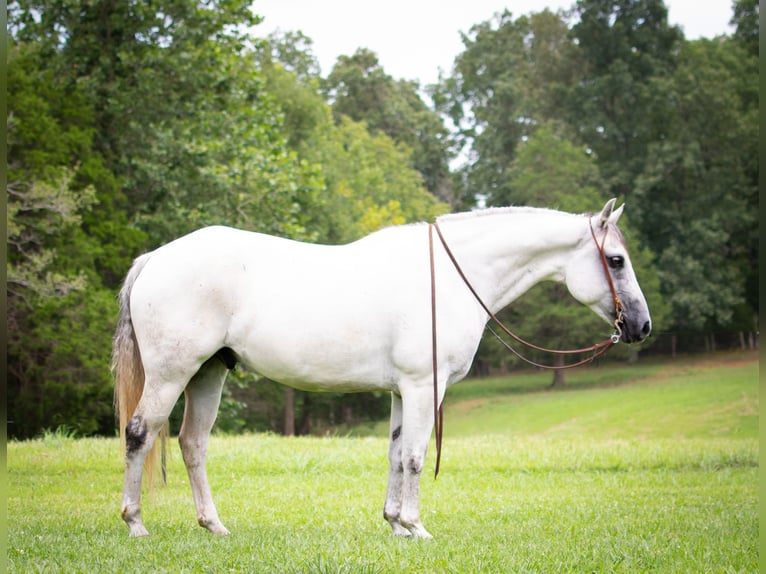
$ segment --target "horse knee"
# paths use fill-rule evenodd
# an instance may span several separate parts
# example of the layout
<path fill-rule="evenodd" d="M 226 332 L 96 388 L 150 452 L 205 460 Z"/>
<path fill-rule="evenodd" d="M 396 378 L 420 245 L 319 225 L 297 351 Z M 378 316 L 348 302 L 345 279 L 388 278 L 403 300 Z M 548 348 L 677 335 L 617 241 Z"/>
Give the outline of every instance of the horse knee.
<path fill-rule="evenodd" d="M 419 475 L 422 473 L 424 466 L 424 457 L 420 455 L 416 454 L 411 454 L 406 457 L 406 460 L 402 462 L 404 466 L 409 473 L 415 475 Z"/>

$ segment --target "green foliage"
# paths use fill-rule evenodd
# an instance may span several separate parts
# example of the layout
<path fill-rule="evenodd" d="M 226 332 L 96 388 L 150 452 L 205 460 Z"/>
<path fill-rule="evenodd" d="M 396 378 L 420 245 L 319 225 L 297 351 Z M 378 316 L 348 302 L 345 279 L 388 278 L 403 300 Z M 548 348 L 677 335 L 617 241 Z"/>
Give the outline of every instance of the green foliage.
<path fill-rule="evenodd" d="M 110 433 L 113 426 L 108 355 L 116 305 L 113 292 L 102 287 L 102 280 L 114 274 L 114 268 L 127 266 L 129 258 L 119 259 L 120 247 L 113 244 L 100 245 L 106 226 L 91 218 L 94 211 L 102 209 L 103 197 L 114 181 L 92 146 L 95 135 L 92 110 L 78 87 L 67 84 L 42 65 L 40 46 L 15 44 L 10 52 L 8 87 L 10 96 L 7 209 L 8 275 L 8 425 L 11 436 L 32 436 L 45 427 L 68 426 L 80 434 Z M 107 224 L 118 234 L 122 220 L 118 218 Z M 126 232 L 123 237 L 127 246 L 135 235 Z M 100 231 L 90 236 L 88 229 Z"/>
<path fill-rule="evenodd" d="M 524 205 L 553 208 L 574 213 L 584 213 L 596 211 L 603 202 L 604 188 L 596 163 L 585 146 L 575 144 L 550 125 L 541 125 L 518 146 L 516 154 L 508 170 L 508 179 L 505 188 L 493 194 L 492 201 L 499 205 Z"/>
<path fill-rule="evenodd" d="M 310 41 L 300 34 L 273 35 L 258 56 L 265 76 L 268 89 L 284 114 L 284 129 L 289 143 L 301 159 L 318 170 L 325 188 L 306 212 L 311 219 L 306 225 L 315 232 L 314 240 L 326 243 L 346 243 L 388 225 L 431 219 L 449 208 L 435 199 L 428 187 L 428 180 L 418 168 L 413 149 L 404 143 L 417 128 L 401 118 L 396 130 L 382 119 L 394 103 L 391 93 L 396 83 L 380 69 L 374 54 L 362 50 L 352 58 L 342 57 L 331 78 L 324 82 L 315 76 L 317 66 L 310 53 Z M 333 83 L 342 85 L 346 95 L 334 94 L 334 104 L 331 108 L 316 90 L 323 82 L 325 91 Z M 411 86 L 407 96 L 415 103 L 407 104 L 425 113 L 424 105 Z M 382 100 L 377 106 L 364 101 L 361 94 Z M 308 45 L 302 56 L 294 51 L 296 43 Z"/>
<path fill-rule="evenodd" d="M 33 436 L 46 427 L 68 426 L 81 435 L 99 434 L 112 435 L 114 427 L 112 403 L 113 388 L 109 360 L 112 336 L 117 307 L 112 291 L 90 287 L 87 291 L 78 290 L 64 296 L 37 299 L 34 308 L 24 307 L 16 300 L 11 301 L 17 325 L 10 325 L 8 347 L 8 428 L 10 436 L 25 437 Z"/>
<path fill-rule="evenodd" d="M 322 205 L 316 212 L 315 228 L 320 230 L 320 238 L 327 243 L 344 243 L 358 238 L 384 226 L 422 220 L 429 220 L 448 209 L 424 189 L 420 175 L 408 166 L 409 150 L 383 133 L 370 134 L 364 124 L 343 117 L 339 124 L 324 125 L 303 148 L 301 153 L 308 161 L 321 165 L 328 191 L 322 198 Z"/>
<path fill-rule="evenodd" d="M 472 27 L 463 40 L 466 49 L 456 58 L 453 72 L 435 91 L 435 103 L 458 127 L 469 161 L 462 170 L 469 188 L 491 205 L 528 203 L 593 210 L 593 205 L 580 204 L 580 197 L 599 195 L 598 206 L 610 195 L 626 200 L 635 243 L 648 250 L 639 279 L 658 277 L 661 296 L 651 295 L 653 309 L 670 314 L 663 328 L 678 331 L 725 328 L 751 330 L 757 310 L 757 266 L 751 265 L 758 253 L 756 213 L 757 161 L 757 47 L 753 44 L 758 28 L 758 7 L 751 2 L 735 2 L 733 23 L 738 27 L 735 36 L 687 43 L 680 30 L 668 23 L 666 5 L 660 0 L 580 0 L 573 9 L 577 20 L 570 28 L 563 16 L 544 12 L 515 18 L 507 11 Z M 533 140 L 536 130 L 552 130 L 558 139 Z M 593 161 L 582 163 L 581 149 L 585 148 Z M 561 141 L 567 141 L 572 149 L 564 150 Z M 532 169 L 519 169 L 520 161 Z"/>
<path fill-rule="evenodd" d="M 662 0 L 578 0 L 575 11 L 580 20 L 572 28 L 588 79 L 573 87 L 569 102 L 570 122 L 596 154 L 604 178 L 609 182 L 613 195 L 622 195 L 629 199 L 633 181 L 644 166 L 648 144 L 666 135 L 666 122 L 673 111 L 665 104 L 659 79 L 667 77 L 675 65 L 675 57 L 683 39 L 680 29 L 668 23 L 666 7 Z"/>
<path fill-rule="evenodd" d="M 422 177 L 425 188 L 439 199 L 456 207 L 461 201 L 459 190 L 453 188 L 454 182 L 449 173 L 448 163 L 451 158 L 451 140 L 443 122 L 436 113 L 427 106 L 418 93 L 419 87 L 416 82 L 397 80 L 386 74 L 374 53 L 366 49 L 359 49 L 351 56 L 340 56 L 329 76 L 322 83 L 323 90 L 332 102 L 332 109 L 337 123 L 342 123 L 344 116 L 365 123 L 373 133 L 380 131 L 411 150 L 411 165 Z"/>
<path fill-rule="evenodd" d="M 428 104 L 418 84 L 390 77 L 369 49 L 341 57 L 323 78 L 309 38 L 297 31 L 257 38 L 257 18 L 248 1 L 136 0 L 15 0 L 8 5 L 8 265 L 9 413 L 11 434 L 26 436 L 64 424 L 81 434 L 110 433 L 109 342 L 116 311 L 114 296 L 134 256 L 202 225 L 222 223 L 309 241 L 344 243 L 386 225 L 430 219 L 452 208 L 469 209 L 481 195 L 490 204 L 528 204 L 591 212 L 615 194 L 629 204 L 622 228 L 629 235 L 633 262 L 651 307 L 656 330 L 751 329 L 758 310 L 758 193 L 758 4 L 748 0 L 733 3 L 733 36 L 689 42 L 669 22 L 662 0 L 579 0 L 571 17 L 546 10 L 514 18 L 508 10 L 470 28 L 451 74 L 425 90 L 434 103 Z M 561 291 L 542 285 L 508 314 L 534 341 L 573 341 L 579 333 L 601 332 L 588 312 L 570 307 Z M 286 403 L 283 389 L 242 376 L 225 397 L 219 429 L 277 428 Z M 380 412 L 388 403 L 384 395 L 296 395 L 297 417 L 316 427 Z M 484 341 L 480 360 L 501 365 L 498 349 Z M 459 147 L 467 163 L 450 173 Z"/>
<path fill-rule="evenodd" d="M 647 166 L 637 183 L 635 193 L 640 224 L 645 231 L 646 242 L 657 255 L 663 291 L 679 327 L 699 329 L 709 321 L 719 324 L 728 324 L 736 307 L 743 299 L 746 276 L 752 272 L 752 257 L 757 231 L 756 212 L 757 183 L 749 175 L 749 164 L 755 157 L 757 134 L 755 118 L 745 99 L 756 80 L 744 81 L 754 70 L 755 62 L 747 58 L 738 46 L 729 41 L 702 40 L 686 44 L 681 52 L 669 93 L 676 103 L 676 114 L 668 127 L 669 137 L 650 145 Z"/>
<path fill-rule="evenodd" d="M 734 14 L 730 23 L 736 26 L 736 30 L 734 34 L 734 39 L 742 44 L 748 52 L 749 56 L 758 58 L 759 54 L 759 9 L 760 3 L 756 0 L 736 0 L 733 4 Z"/>
<path fill-rule="evenodd" d="M 468 192 L 485 196 L 489 205 L 501 205 L 508 201 L 507 187 L 513 177 L 508 171 L 518 147 L 534 130 L 538 123 L 553 118 L 555 111 L 562 107 L 562 97 L 569 85 L 578 80 L 577 55 L 562 16 L 548 11 L 515 19 L 507 10 L 492 19 L 472 26 L 468 34 L 463 36 L 464 50 L 455 60 L 453 76 L 433 91 L 436 107 L 448 115 L 458 129 L 460 144 L 470 149 L 469 161 L 464 170 Z"/>

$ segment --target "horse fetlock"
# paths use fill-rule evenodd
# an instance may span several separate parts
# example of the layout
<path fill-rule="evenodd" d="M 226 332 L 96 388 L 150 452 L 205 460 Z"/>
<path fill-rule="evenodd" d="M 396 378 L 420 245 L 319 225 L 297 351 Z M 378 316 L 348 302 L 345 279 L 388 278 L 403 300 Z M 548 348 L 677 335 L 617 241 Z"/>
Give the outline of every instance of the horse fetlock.
<path fill-rule="evenodd" d="M 400 505 L 390 505 L 387 501 L 383 514 L 385 520 L 391 524 L 399 522 Z"/>
<path fill-rule="evenodd" d="M 199 525 L 204 528 L 213 534 L 223 536 L 227 536 L 231 533 L 224 526 L 218 518 L 208 518 L 204 515 L 200 515 L 197 520 Z"/>
<path fill-rule="evenodd" d="M 122 509 L 121 514 L 122 518 L 127 525 L 129 529 L 131 537 L 135 537 L 148 536 L 149 534 L 140 517 L 140 510 L 137 508 L 132 508 L 126 504 Z"/>

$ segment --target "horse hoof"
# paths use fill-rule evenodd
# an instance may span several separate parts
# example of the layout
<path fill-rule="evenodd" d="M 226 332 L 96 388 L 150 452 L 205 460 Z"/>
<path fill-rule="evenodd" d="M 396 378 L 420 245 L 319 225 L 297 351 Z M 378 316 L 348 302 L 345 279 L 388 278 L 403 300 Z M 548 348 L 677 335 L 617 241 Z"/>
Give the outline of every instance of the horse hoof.
<path fill-rule="evenodd" d="M 403 538 L 411 537 L 412 533 L 402 525 L 396 522 L 391 522 L 391 526 L 393 530 L 393 536 Z"/>
<path fill-rule="evenodd" d="M 223 525 L 220 521 L 209 521 L 201 517 L 198 521 L 199 525 L 208 530 L 211 534 L 219 536 L 227 536 L 231 533 Z"/>
<path fill-rule="evenodd" d="M 149 535 L 148 531 L 143 524 L 133 524 L 129 525 L 130 531 L 130 537 L 144 537 Z"/>
<path fill-rule="evenodd" d="M 433 537 L 424 527 L 421 523 L 416 523 L 406 527 L 410 534 L 414 539 L 432 539 Z"/>

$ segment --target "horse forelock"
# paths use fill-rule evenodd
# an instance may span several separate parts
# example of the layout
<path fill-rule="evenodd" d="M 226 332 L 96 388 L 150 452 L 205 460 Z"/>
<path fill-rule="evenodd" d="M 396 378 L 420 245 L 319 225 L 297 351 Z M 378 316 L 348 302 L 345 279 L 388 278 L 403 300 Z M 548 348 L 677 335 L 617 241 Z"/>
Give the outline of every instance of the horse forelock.
<path fill-rule="evenodd" d="M 624 236 L 622 232 L 616 223 L 612 223 L 610 226 L 610 230 L 618 239 L 624 247 L 628 247 Z"/>

